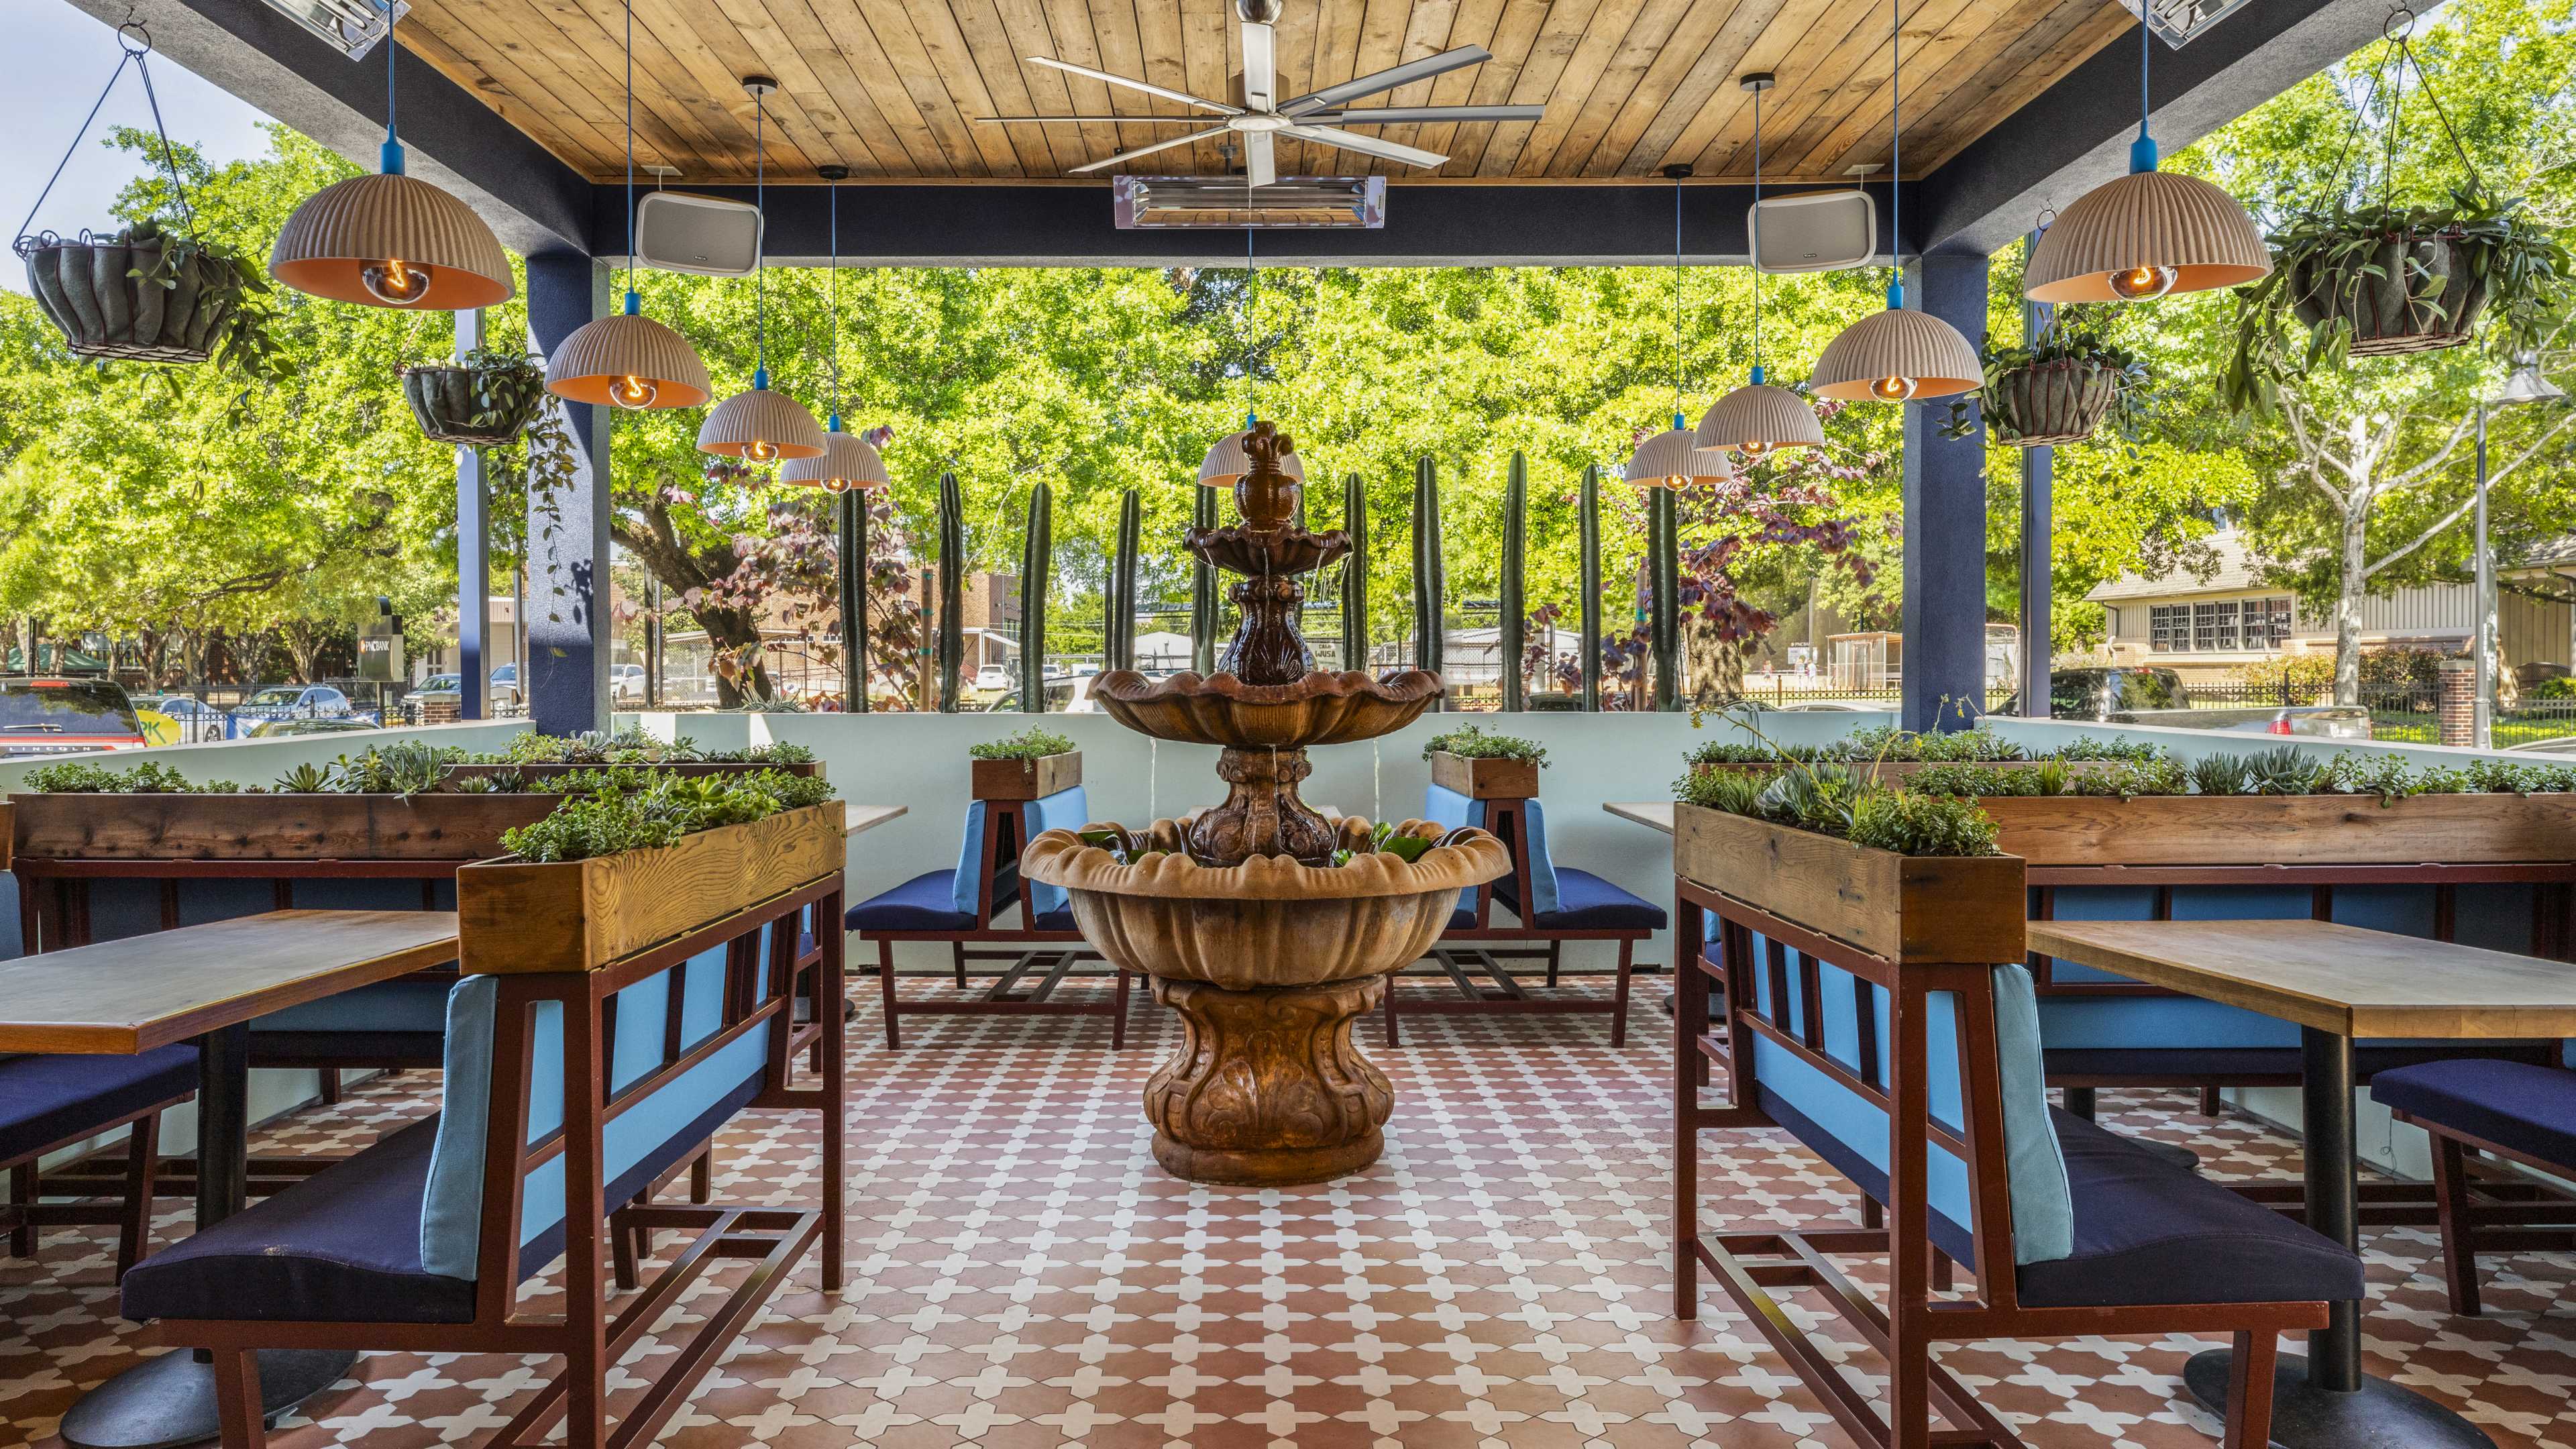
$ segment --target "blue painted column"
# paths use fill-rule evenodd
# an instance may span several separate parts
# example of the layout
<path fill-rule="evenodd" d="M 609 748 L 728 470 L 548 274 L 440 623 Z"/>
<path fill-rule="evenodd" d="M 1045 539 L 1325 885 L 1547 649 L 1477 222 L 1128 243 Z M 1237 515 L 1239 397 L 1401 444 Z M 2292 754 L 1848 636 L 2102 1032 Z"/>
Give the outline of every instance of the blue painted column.
<path fill-rule="evenodd" d="M 1904 566 L 1901 722 L 1909 730 L 1965 729 L 1984 708 L 1986 445 L 1982 424 L 1967 439 L 1945 440 L 1938 431 L 1950 401 L 1904 403 L 1903 476 Z M 1988 259 L 1982 255 L 1932 254 L 1909 266 L 1909 293 L 1921 310 L 1949 322 L 1973 342 L 1987 331 Z"/>
<path fill-rule="evenodd" d="M 2052 616 L 2053 447 L 2040 446 L 2020 449 L 2021 477 L 2020 595 L 2019 614 L 2021 657 L 2017 686 L 2023 717 L 2046 718 L 2051 714 Z M 2053 319 L 2053 305 L 2025 301 L 2021 310 L 2025 342 L 2035 344 Z M 2037 245 L 2037 231 L 2024 238 L 2024 257 Z"/>
<path fill-rule="evenodd" d="M 574 478 L 554 499 L 561 521 L 547 539 L 531 499 L 530 556 L 524 625 L 528 648 L 521 670 L 531 717 L 538 730 L 559 735 L 605 727 L 608 715 L 610 510 L 609 409 L 586 404 L 562 405 L 575 450 Z M 528 257 L 526 266 L 530 340 L 536 351 L 550 356 L 572 332 L 608 310 L 611 272 L 605 265 L 577 252 Z"/>
<path fill-rule="evenodd" d="M 465 720 L 482 720 L 489 716 L 488 689 L 490 618 L 490 506 L 487 464 L 480 448 L 460 445 L 456 450 L 458 607 L 460 714 Z M 484 311 L 476 309 L 455 314 L 455 354 L 460 360 L 485 342 Z"/>

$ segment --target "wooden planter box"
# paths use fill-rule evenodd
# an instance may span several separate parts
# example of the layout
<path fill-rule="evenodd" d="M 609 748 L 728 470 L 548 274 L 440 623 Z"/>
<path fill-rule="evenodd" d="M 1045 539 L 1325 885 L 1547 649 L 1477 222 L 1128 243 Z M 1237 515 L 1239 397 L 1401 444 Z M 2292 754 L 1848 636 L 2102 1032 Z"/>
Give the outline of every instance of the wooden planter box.
<path fill-rule="evenodd" d="M 590 971 L 839 870 L 845 861 L 844 801 L 832 800 L 752 822 L 695 833 L 668 847 L 570 862 L 532 863 L 509 857 L 466 865 L 457 871 L 461 972 L 472 974 Z"/>
<path fill-rule="evenodd" d="M 2140 866 L 2492 863 L 2576 860 L 2576 795 L 2469 794 L 2408 797 L 2385 805 L 2375 796 L 1996 797 L 1978 802 L 1998 826 L 1998 847 L 2037 866 L 2135 865 Z"/>
<path fill-rule="evenodd" d="M 971 798 L 981 800 L 1025 801 L 1041 798 L 1082 784 L 1081 754 L 1078 750 L 1034 759 L 971 759 Z"/>
<path fill-rule="evenodd" d="M 1846 768 L 1899 788 L 1912 776 L 1928 769 L 1957 765 L 1996 770 L 2028 770 L 2047 762 L 2035 761 L 1883 761 L 1873 765 L 1863 761 L 1850 764 Z M 1769 762 L 1705 763 L 1693 765 L 1694 773 L 1717 770 L 1772 773 L 1787 768 L 1789 762 Z M 2096 768 L 2105 762 L 2067 762 L 2070 773 Z"/>
<path fill-rule="evenodd" d="M 2022 960 L 2026 952 L 2024 862 L 2016 857 L 1910 857 L 1856 845 L 1841 839 L 1684 803 L 1675 806 L 1675 868 L 1678 875 L 1885 960 L 1915 964 L 1995 964 Z"/>
<path fill-rule="evenodd" d="M 659 770 L 682 776 L 755 773 L 767 769 L 794 776 L 819 777 L 825 774 L 823 762 L 818 760 L 790 763 L 718 762 L 707 761 L 642 764 L 580 765 L 556 762 L 521 764 L 457 764 L 446 767 L 446 777 L 451 780 L 478 777 L 496 777 L 515 773 L 525 780 L 542 780 L 585 771 L 638 771 Z"/>
<path fill-rule="evenodd" d="M 423 794 L 411 796 L 343 794 L 18 794 L 11 795 L 13 855 L 40 859 L 225 861 L 470 860 L 501 854 L 500 834 L 548 815 L 563 798 L 552 794 Z"/>
<path fill-rule="evenodd" d="M 1440 750 L 1430 756 L 1432 781 L 1439 786 L 1472 799 L 1527 799 L 1539 796 L 1539 764 L 1533 760 L 1461 757 Z"/>

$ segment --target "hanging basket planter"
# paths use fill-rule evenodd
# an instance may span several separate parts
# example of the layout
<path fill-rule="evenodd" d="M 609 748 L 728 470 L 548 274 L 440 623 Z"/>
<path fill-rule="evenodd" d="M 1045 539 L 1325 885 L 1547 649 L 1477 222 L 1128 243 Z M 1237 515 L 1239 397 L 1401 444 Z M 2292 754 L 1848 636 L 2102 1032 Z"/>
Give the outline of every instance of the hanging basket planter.
<path fill-rule="evenodd" d="M 2460 346 L 2471 340 L 2488 298 L 2487 281 L 2465 249 L 2460 233 L 2425 235 L 2389 234 L 2351 238 L 2342 246 L 2304 257 L 2293 266 L 2290 282 L 2293 315 L 2312 330 L 2339 328 L 2348 331 L 2347 353 L 2356 356 L 2402 355 Z"/>
<path fill-rule="evenodd" d="M 187 364 L 208 362 L 230 334 L 226 327 L 245 289 L 232 265 L 207 249 L 178 243 L 147 222 L 105 238 L 84 232 L 77 241 L 46 234 L 21 238 L 16 247 L 28 265 L 29 286 L 41 312 L 63 335 L 73 355 L 95 359 Z"/>
<path fill-rule="evenodd" d="M 2077 442 L 2092 435 L 2118 400 L 2121 381 L 2118 370 L 2097 362 L 2063 358 L 2011 367 L 1989 377 L 1980 394 L 1987 426 L 1997 439 L 2022 448 Z"/>
<path fill-rule="evenodd" d="M 533 391 L 522 389 L 495 390 L 484 369 L 457 364 L 408 367 L 403 374 L 403 392 L 424 436 L 434 442 L 493 448 L 515 442 L 536 418 L 545 400 L 541 386 Z"/>

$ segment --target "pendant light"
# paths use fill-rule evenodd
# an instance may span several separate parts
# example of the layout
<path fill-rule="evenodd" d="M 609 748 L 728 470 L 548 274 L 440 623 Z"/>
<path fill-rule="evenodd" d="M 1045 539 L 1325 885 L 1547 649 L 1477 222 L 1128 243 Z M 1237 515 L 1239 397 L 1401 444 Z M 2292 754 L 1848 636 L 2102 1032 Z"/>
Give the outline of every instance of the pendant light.
<path fill-rule="evenodd" d="M 755 368 L 751 389 L 733 396 L 710 412 L 702 425 L 697 444 L 700 451 L 756 463 L 817 457 L 825 452 L 824 434 L 804 406 L 770 389 L 765 360 L 765 97 L 779 88 L 774 78 L 756 75 L 744 78 L 744 89 L 755 99 L 756 208 L 763 217 L 762 235 L 755 254 Z"/>
<path fill-rule="evenodd" d="M 1762 274 L 1758 233 L 1761 222 L 1762 141 L 1761 112 L 1762 94 L 1776 85 L 1776 76 L 1768 71 L 1743 75 L 1738 86 L 1753 96 L 1754 200 L 1748 216 L 1753 255 L 1753 362 L 1748 383 L 1723 396 L 1703 416 L 1695 433 L 1700 447 L 1732 448 L 1740 463 L 1750 465 L 1781 449 L 1824 446 L 1825 437 L 1812 408 L 1796 392 L 1767 383 L 1761 350 Z"/>
<path fill-rule="evenodd" d="M 704 365 L 692 346 L 674 330 L 641 315 L 641 298 L 634 285 L 635 252 L 633 30 L 632 0 L 625 6 L 627 279 L 622 313 L 589 321 L 566 338 L 547 362 L 547 391 L 573 402 L 610 405 L 623 410 L 666 409 L 702 406 L 713 392 Z"/>
<path fill-rule="evenodd" d="M 1221 437 L 1206 453 L 1197 479 L 1203 487 L 1229 488 L 1252 468 L 1244 442 L 1258 420 L 1253 398 L 1256 381 L 1250 345 L 1253 303 L 1257 295 L 1257 265 L 1254 258 L 1255 231 L 1246 227 L 1247 285 L 1244 310 L 1246 348 L 1244 361 L 1247 392 L 1246 430 Z M 1299 456 L 1293 452 L 1277 460 L 1281 474 L 1302 483 L 1305 477 Z"/>
<path fill-rule="evenodd" d="M 1676 487 L 1732 480 L 1735 470 L 1721 449 L 1702 448 L 1686 423 L 1681 401 L 1684 381 L 1682 222 L 1682 184 L 1693 172 L 1688 164 L 1673 164 L 1663 169 L 1674 184 L 1674 277 L 1675 402 L 1671 428 L 1641 440 L 1623 471 L 1623 480 L 1635 486 Z"/>
<path fill-rule="evenodd" d="M 1810 380 L 1811 391 L 1825 398 L 1848 401 L 1897 401 L 1938 398 L 1972 392 L 1982 385 L 1982 366 L 1975 348 L 1950 324 L 1925 313 L 1906 310 L 1901 258 L 1894 253 L 1901 247 L 1901 1 L 1891 0 L 1891 275 L 1887 309 L 1846 328 L 1824 348 Z"/>
<path fill-rule="evenodd" d="M 451 311 L 478 309 L 508 300 L 516 292 L 507 254 L 488 225 L 465 204 L 442 189 L 405 175 L 405 153 L 396 128 L 395 45 L 389 11 L 385 48 L 388 67 L 386 137 L 380 152 L 380 173 L 339 180 L 308 197 L 279 229 L 269 264 L 269 276 L 291 289 L 327 299 L 369 305 Z"/>
<path fill-rule="evenodd" d="M 777 476 L 781 483 L 815 485 L 831 493 L 885 486 L 890 482 L 878 451 L 862 437 L 843 431 L 838 373 L 837 236 L 838 184 L 850 174 L 847 166 L 834 163 L 817 169 L 830 188 L 830 336 L 829 375 L 833 405 L 824 432 L 824 451 L 816 457 L 792 459 L 782 465 Z"/>
<path fill-rule="evenodd" d="M 2172 293 L 2212 290 L 2259 280 L 2273 269 L 2269 250 L 2245 208 L 2224 190 L 2199 178 L 2160 172 L 2158 148 L 2149 131 L 2151 106 L 2147 84 L 2152 35 L 2141 22 L 2141 130 L 2131 149 L 2130 173 L 2090 191 L 2069 206 L 2041 236 L 2026 269 L 2025 296 L 2042 303 L 2145 300 Z"/>

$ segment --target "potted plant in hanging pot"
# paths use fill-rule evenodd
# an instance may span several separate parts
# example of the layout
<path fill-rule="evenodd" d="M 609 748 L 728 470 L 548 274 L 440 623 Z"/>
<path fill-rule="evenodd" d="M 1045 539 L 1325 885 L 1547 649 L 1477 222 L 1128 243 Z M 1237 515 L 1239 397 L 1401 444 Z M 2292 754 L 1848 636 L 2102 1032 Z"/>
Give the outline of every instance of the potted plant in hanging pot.
<path fill-rule="evenodd" d="M 2077 306 L 2069 306 L 2032 343 L 1998 345 L 1990 335 L 1981 346 L 1982 384 L 1975 392 L 1954 398 L 1942 432 L 1950 438 L 1970 437 L 1980 416 L 1993 439 L 2020 447 L 2050 446 L 2081 441 L 2109 420 L 2119 435 L 2134 442 L 2149 405 L 2149 373 L 2142 358 L 2104 338 Z"/>
<path fill-rule="evenodd" d="M 270 286 L 259 264 L 218 244 L 170 230 L 155 218 L 146 218 L 108 236 L 85 232 L 71 240 L 49 232 L 19 237 L 14 246 L 28 266 L 29 288 L 42 314 L 64 337 L 69 351 L 83 358 L 188 364 L 215 360 L 250 377 L 264 376 L 271 363 L 272 345 L 266 331 L 270 313 L 256 301 Z"/>
<path fill-rule="evenodd" d="M 544 411 L 547 397 L 542 366 L 521 353 L 477 347 L 452 363 L 410 366 L 401 371 L 405 397 L 425 436 L 431 441 L 479 447 L 505 447 L 529 429 Z"/>

